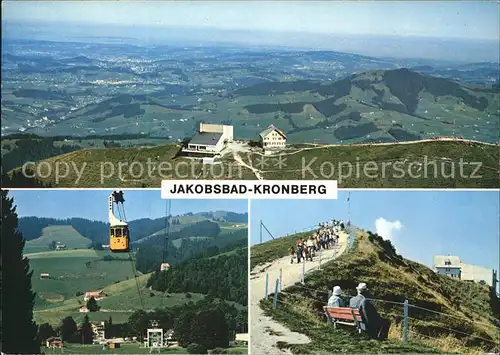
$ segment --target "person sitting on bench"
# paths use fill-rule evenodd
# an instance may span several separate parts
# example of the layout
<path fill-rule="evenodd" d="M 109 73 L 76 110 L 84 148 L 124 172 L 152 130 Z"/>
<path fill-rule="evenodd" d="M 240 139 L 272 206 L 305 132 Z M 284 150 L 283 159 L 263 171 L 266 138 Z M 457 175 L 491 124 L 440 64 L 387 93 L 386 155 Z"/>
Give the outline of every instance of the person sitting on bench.
<path fill-rule="evenodd" d="M 330 307 L 345 307 L 345 303 L 343 299 L 341 297 L 342 291 L 340 287 L 341 286 L 334 286 L 332 296 L 329 298 L 327 306 Z"/>
<path fill-rule="evenodd" d="M 387 339 L 390 325 L 390 322 L 386 319 L 381 317 L 372 303 L 367 300 L 368 292 L 366 283 L 361 283 L 356 287 L 358 295 L 349 300 L 349 307 L 359 309 L 362 315 L 363 322 L 366 326 L 366 330 L 369 336 L 376 339 L 383 340 Z"/>

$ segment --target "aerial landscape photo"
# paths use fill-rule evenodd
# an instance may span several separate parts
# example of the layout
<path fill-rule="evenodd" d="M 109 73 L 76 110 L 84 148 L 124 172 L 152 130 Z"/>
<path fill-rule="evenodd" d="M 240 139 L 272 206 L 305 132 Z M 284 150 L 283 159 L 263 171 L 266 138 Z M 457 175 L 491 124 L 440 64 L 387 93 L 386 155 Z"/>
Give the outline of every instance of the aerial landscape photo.
<path fill-rule="evenodd" d="M 111 353 L 134 354 L 148 353 L 195 354 L 248 354 L 248 204 L 246 200 L 163 200 L 157 190 L 129 190 L 125 191 L 101 190 L 2 190 L 2 352 L 8 354 L 72 354 Z"/>
<path fill-rule="evenodd" d="M 500 128 L 499 61 L 499 3 L 495 2 L 254 2 L 35 2 L 2 2 L 2 99 L 1 144 L 3 180 L 11 187 L 159 187 L 160 180 L 185 178 L 230 179 L 311 179 L 344 177 L 342 187 L 498 187 L 498 145 Z M 323 165 L 370 161 L 378 167 L 400 163 L 405 176 L 348 176 L 338 169 L 325 177 Z M 434 164 L 426 176 L 414 177 L 427 162 Z M 457 169 L 461 158 L 466 162 L 461 175 L 448 172 Z M 277 157 L 287 164 L 275 164 Z"/>
<path fill-rule="evenodd" d="M 337 200 L 252 200 L 250 208 L 250 350 L 250 354 L 382 354 L 391 353 L 494 354 L 500 351 L 499 231 L 498 208 L 498 191 L 453 191 L 341 190 Z"/>

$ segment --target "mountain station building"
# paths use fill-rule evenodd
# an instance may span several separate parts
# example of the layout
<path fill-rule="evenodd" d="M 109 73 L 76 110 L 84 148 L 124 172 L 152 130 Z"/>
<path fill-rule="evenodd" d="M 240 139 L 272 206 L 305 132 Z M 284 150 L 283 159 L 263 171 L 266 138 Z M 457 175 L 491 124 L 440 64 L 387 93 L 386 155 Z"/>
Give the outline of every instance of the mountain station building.
<path fill-rule="evenodd" d="M 226 142 L 233 142 L 233 126 L 227 125 L 223 125 L 200 123 L 199 131 L 196 134 L 182 150 L 185 155 L 203 157 L 212 157 L 220 153 Z"/>
<path fill-rule="evenodd" d="M 436 255 L 434 258 L 434 271 L 439 274 L 445 275 L 460 280 L 485 284 L 496 289 L 498 281 L 498 275 L 496 270 L 474 265 L 463 263 L 458 256 L 452 256 Z"/>

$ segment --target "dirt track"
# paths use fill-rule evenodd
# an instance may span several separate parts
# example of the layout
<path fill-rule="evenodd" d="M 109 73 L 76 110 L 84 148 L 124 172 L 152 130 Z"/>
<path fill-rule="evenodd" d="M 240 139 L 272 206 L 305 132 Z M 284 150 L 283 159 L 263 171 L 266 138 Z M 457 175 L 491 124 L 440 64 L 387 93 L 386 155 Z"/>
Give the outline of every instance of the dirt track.
<path fill-rule="evenodd" d="M 275 260 L 274 262 L 256 266 L 251 273 L 250 292 L 251 290 L 250 307 L 250 354 L 256 355 L 287 354 L 291 354 L 291 352 L 286 350 L 281 350 L 276 347 L 277 342 L 284 342 L 292 344 L 307 344 L 311 340 L 305 335 L 291 331 L 279 323 L 264 315 L 262 310 L 259 305 L 260 300 L 265 298 L 266 271 L 269 275 L 269 294 L 274 292 L 275 284 L 280 275 L 280 268 L 282 271 L 282 289 L 301 281 L 302 265 L 296 264 L 296 261 L 291 265 L 289 256 L 283 258 Z M 340 232 L 339 247 L 323 251 L 321 257 L 321 264 L 333 259 L 344 252 L 348 245 L 346 233 Z M 305 267 L 306 273 L 318 268 L 320 264 L 320 258 L 318 253 L 313 261 L 306 262 Z"/>

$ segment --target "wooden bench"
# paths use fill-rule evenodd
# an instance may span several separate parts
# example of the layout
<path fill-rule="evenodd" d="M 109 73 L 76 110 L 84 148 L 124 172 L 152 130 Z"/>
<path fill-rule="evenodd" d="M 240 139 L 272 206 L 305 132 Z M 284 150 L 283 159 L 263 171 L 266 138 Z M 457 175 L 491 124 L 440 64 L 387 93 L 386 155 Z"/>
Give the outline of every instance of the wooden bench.
<path fill-rule="evenodd" d="M 347 307 L 332 307 L 324 306 L 323 308 L 327 317 L 327 321 L 333 323 L 334 328 L 336 329 L 336 325 L 339 324 L 351 326 L 355 326 L 359 333 L 366 329 L 361 316 L 359 309 L 355 309 Z"/>

